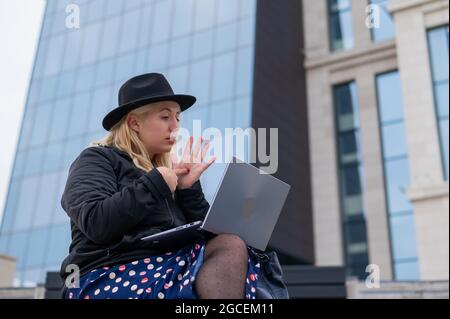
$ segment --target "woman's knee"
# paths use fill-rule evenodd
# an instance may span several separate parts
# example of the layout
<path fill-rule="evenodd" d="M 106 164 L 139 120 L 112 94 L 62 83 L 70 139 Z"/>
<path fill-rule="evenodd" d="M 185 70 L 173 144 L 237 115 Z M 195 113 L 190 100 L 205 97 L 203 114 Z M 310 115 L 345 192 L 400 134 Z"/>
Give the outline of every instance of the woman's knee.
<path fill-rule="evenodd" d="M 207 243 L 205 251 L 207 257 L 214 252 L 223 251 L 223 252 L 227 251 L 237 255 L 245 255 L 246 257 L 247 251 L 247 245 L 243 239 L 239 236 L 234 234 L 219 234 Z"/>

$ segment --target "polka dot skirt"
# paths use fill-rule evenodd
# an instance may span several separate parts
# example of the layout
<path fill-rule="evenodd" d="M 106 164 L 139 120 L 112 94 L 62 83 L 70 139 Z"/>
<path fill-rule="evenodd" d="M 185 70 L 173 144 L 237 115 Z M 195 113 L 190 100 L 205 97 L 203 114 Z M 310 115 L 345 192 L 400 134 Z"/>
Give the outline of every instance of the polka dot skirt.
<path fill-rule="evenodd" d="M 172 251 L 123 264 L 95 269 L 81 277 L 79 288 L 69 288 L 64 296 L 68 299 L 198 299 L 198 295 L 193 287 L 194 280 L 203 262 L 203 257 L 206 243 L 203 239 L 193 244 L 176 251 Z M 260 266 L 250 253 L 248 259 L 247 277 L 245 283 L 244 299 L 256 299 L 256 287 Z"/>

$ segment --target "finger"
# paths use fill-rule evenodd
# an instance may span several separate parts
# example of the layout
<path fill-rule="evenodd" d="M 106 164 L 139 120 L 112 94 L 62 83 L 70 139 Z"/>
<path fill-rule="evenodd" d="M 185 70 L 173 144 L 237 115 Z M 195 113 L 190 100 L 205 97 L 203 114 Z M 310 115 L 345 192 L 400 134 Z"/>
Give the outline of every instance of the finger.
<path fill-rule="evenodd" d="M 192 146 L 193 142 L 193 136 L 190 136 L 186 144 L 183 154 L 182 159 L 183 157 L 183 162 L 188 163 L 190 159 Z"/>
<path fill-rule="evenodd" d="M 217 156 L 215 156 L 211 157 L 204 165 L 204 167 L 203 171 L 207 169 L 214 161 L 215 163 L 216 157 Z"/>
<path fill-rule="evenodd" d="M 189 172 L 187 168 L 177 168 L 179 169 L 174 169 L 175 174 L 178 175 L 183 175 L 188 173 Z"/>
<path fill-rule="evenodd" d="M 198 140 L 193 152 L 192 156 L 196 163 L 198 160 L 198 155 L 200 151 L 202 142 L 203 142 L 203 137 L 200 137 Z"/>
<path fill-rule="evenodd" d="M 203 148 L 200 161 L 203 162 L 203 161 L 210 146 L 210 142 L 208 140 L 205 144 L 204 148 Z"/>

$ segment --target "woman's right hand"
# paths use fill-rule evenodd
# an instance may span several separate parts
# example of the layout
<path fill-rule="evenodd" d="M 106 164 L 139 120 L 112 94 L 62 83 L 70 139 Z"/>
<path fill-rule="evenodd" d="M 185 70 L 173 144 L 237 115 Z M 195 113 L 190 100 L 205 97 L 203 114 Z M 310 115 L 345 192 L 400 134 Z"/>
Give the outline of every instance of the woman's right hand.
<path fill-rule="evenodd" d="M 172 169 L 165 167 L 161 166 L 156 168 L 161 174 L 169 187 L 172 193 L 174 193 L 177 187 L 178 183 L 178 173 L 179 175 L 187 173 L 187 169 Z"/>

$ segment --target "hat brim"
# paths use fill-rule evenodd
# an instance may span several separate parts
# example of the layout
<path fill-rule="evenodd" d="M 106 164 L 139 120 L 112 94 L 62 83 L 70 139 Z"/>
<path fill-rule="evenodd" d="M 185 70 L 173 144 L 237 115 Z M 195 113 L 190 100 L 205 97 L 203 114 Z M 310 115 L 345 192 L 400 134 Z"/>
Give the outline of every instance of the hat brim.
<path fill-rule="evenodd" d="M 175 95 L 163 96 L 158 96 L 150 98 L 137 100 L 121 105 L 117 107 L 111 111 L 103 118 L 102 125 L 105 130 L 109 131 L 115 124 L 119 122 L 122 117 L 134 109 L 150 103 L 164 101 L 174 101 L 178 103 L 182 112 L 189 108 L 196 102 L 196 98 L 194 96 L 181 94 L 173 94 Z"/>

